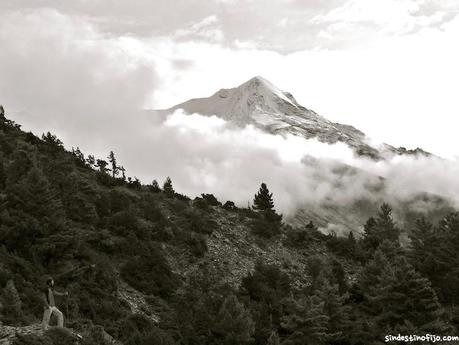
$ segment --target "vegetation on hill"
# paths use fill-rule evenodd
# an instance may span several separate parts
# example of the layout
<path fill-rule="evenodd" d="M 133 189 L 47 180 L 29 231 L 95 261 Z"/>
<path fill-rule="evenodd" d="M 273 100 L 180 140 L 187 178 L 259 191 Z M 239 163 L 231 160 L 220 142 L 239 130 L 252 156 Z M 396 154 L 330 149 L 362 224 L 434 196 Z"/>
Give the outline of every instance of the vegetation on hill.
<path fill-rule="evenodd" d="M 312 222 L 300 229 L 282 223 L 282 216 L 276 213 L 273 196 L 264 182 L 255 197 L 253 208 L 239 209 L 230 200 L 222 204 L 211 194 L 204 194 L 193 200 L 176 192 L 170 177 L 161 188 L 157 180 L 146 186 L 134 177 L 128 177 L 112 151 L 106 160 L 84 155 L 78 148 L 68 152 L 57 137 L 48 133 L 39 138 L 1 115 L 0 120 L 0 321 L 5 325 L 24 326 L 39 322 L 43 311 L 40 292 L 48 275 L 53 276 L 59 288 L 70 291 L 70 296 L 57 301 L 66 318 L 66 325 L 85 335 L 80 344 L 102 344 L 112 338 L 129 345 L 158 344 L 174 345 L 249 344 L 383 344 L 385 334 L 453 334 L 459 330 L 458 294 L 459 286 L 459 214 L 448 214 L 436 227 L 423 218 L 409 229 L 410 247 L 401 247 L 399 241 L 400 230 L 392 218 L 390 205 L 382 205 L 380 213 L 365 223 L 363 237 L 350 232 L 348 237 L 321 234 Z M 237 247 L 244 247 L 255 263 L 240 280 L 227 278 L 232 274 L 212 259 L 209 252 L 211 244 L 212 250 L 231 253 Z M 39 335 L 19 336 L 15 344 L 63 344 L 75 342 L 70 333 L 58 330 Z M 256 254 L 273 244 L 292 254 L 292 262 L 284 263 L 262 260 Z M 244 230 L 253 241 L 241 242 L 235 234 Z M 235 228 L 232 234 L 222 236 L 225 221 Z M 136 304 L 127 295 L 143 301 Z M 299 267 L 307 267 L 304 274 Z"/>

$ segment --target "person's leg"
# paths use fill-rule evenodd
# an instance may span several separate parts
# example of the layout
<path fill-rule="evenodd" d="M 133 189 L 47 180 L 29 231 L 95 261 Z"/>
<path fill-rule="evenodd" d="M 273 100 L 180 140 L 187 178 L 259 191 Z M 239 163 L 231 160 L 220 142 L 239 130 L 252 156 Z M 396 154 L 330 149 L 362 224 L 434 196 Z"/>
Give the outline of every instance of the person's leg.
<path fill-rule="evenodd" d="M 60 310 L 55 307 L 53 307 L 53 312 L 56 313 L 58 320 L 58 327 L 62 328 L 63 326 L 63 314 Z"/>
<path fill-rule="evenodd" d="M 51 308 L 45 308 L 43 316 L 42 325 L 43 330 L 47 330 L 49 323 L 52 311 Z"/>

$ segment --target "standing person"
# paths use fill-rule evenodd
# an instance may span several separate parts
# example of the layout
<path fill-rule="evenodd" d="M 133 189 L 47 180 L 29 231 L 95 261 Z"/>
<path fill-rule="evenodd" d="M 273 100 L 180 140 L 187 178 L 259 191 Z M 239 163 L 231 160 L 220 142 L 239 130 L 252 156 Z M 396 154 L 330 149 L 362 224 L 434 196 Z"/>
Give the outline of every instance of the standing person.
<path fill-rule="evenodd" d="M 46 287 L 43 292 L 44 294 L 44 312 L 42 324 L 43 329 L 46 330 L 48 329 L 50 318 L 53 313 L 57 314 L 58 322 L 58 327 L 63 327 L 63 313 L 56 307 L 55 302 L 54 296 L 67 296 L 69 292 L 62 293 L 54 290 L 54 281 L 52 277 L 49 277 L 46 282 Z"/>

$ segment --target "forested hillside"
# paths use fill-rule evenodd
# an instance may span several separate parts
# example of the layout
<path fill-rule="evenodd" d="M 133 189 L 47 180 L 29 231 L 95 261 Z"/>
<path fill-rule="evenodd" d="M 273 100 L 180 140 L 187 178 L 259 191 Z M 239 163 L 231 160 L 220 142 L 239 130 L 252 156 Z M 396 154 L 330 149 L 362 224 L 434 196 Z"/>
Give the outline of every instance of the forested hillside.
<path fill-rule="evenodd" d="M 46 277 L 53 276 L 60 291 L 69 291 L 69 296 L 60 298 L 57 303 L 66 318 L 65 325 L 83 335 L 83 339 L 75 339 L 70 333 L 54 329 L 43 334 L 39 332 L 16 337 L 14 344 L 100 344 L 117 342 L 128 345 L 160 344 L 164 345 L 237 344 L 302 344 L 383 344 L 386 334 L 459 334 L 459 214 L 448 214 L 436 225 L 423 218 L 405 229 L 411 240 L 409 246 L 400 246 L 399 239 L 401 230 L 393 220 L 390 205 L 382 204 L 379 213 L 365 223 L 363 236 L 352 232 L 345 238 L 320 233 L 312 222 L 298 229 L 282 223 L 282 217 L 275 209 L 275 197 L 262 182 L 250 208 L 238 208 L 230 201 L 219 202 L 211 193 L 192 200 L 176 192 L 169 177 L 164 183 L 142 184 L 120 165 L 113 151 L 100 158 L 84 154 L 77 148 L 68 152 L 57 137 L 49 133 L 39 137 L 21 130 L 19 126 L 1 114 L 0 124 L 0 329 L 10 326 L 25 327 L 40 322 L 43 311 L 42 292 Z"/>

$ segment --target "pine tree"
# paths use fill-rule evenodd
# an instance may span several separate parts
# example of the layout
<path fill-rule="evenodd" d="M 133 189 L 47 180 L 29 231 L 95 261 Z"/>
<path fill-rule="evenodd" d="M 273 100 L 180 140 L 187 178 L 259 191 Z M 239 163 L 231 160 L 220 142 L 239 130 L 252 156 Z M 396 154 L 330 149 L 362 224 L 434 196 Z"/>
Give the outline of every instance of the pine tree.
<path fill-rule="evenodd" d="M 126 181 L 126 177 L 125 173 L 126 169 L 122 166 L 119 166 L 119 171 L 121 172 L 122 176 L 122 180 L 125 181 Z"/>
<path fill-rule="evenodd" d="M 447 324 L 442 320 L 443 310 L 430 283 L 427 279 L 420 276 L 404 257 L 396 257 L 391 265 L 386 265 L 383 269 L 376 284 L 368 290 L 370 305 L 375 316 L 377 323 L 382 331 L 404 326 L 408 320 L 418 331 L 436 333 L 440 333 L 445 332 L 448 328 Z"/>
<path fill-rule="evenodd" d="M 282 222 L 282 215 L 277 214 L 274 207 L 274 202 L 272 197 L 272 193 L 270 193 L 265 183 L 262 183 L 258 193 L 254 196 L 254 204 L 253 209 L 258 212 L 258 216 L 252 223 L 252 229 L 255 234 L 263 236 L 268 238 L 279 233 Z"/>
<path fill-rule="evenodd" d="M 152 182 L 151 186 L 151 190 L 155 193 L 157 193 L 161 191 L 161 190 L 158 183 L 156 179 L 155 178 Z"/>
<path fill-rule="evenodd" d="M 172 196 L 175 195 L 175 191 L 173 188 L 172 181 L 170 177 L 167 177 L 166 180 L 163 185 L 163 189 L 164 193 L 168 196 Z"/>
<path fill-rule="evenodd" d="M 40 169 L 36 168 L 32 168 L 22 180 L 15 184 L 8 187 L 8 198 L 9 206 L 19 211 L 28 213 L 43 221 L 43 220 L 52 218 L 55 219 L 62 217 L 63 215 L 62 203 L 57 194 L 51 187 L 49 182 Z"/>
<path fill-rule="evenodd" d="M 329 337 L 327 327 L 329 319 L 324 312 L 324 303 L 321 298 L 315 295 L 310 296 L 302 296 L 298 299 L 290 298 L 287 303 L 287 313 L 282 319 L 281 327 L 286 335 L 286 337 L 282 344 L 289 345 L 302 345 L 306 344 L 317 345 L 323 345 Z"/>
<path fill-rule="evenodd" d="M 257 194 L 255 195 L 254 200 L 254 204 L 253 208 L 256 210 L 261 211 L 268 211 L 275 212 L 274 208 L 274 204 L 272 196 L 273 194 L 269 192 L 269 191 L 266 184 L 262 183 L 260 188 Z"/>
<path fill-rule="evenodd" d="M 92 168 L 96 166 L 96 161 L 94 155 L 88 155 L 87 160 L 86 158 L 86 162 L 90 168 Z"/>
<path fill-rule="evenodd" d="M 424 218 L 422 218 L 416 222 L 416 227 L 412 231 L 410 235 L 410 249 L 409 256 L 413 265 L 420 273 L 431 281 L 438 294 L 440 300 L 444 303 L 455 305 L 459 302 L 459 297 L 457 293 L 459 286 L 459 213 L 451 213 L 442 219 L 436 228 Z"/>
<path fill-rule="evenodd" d="M 119 173 L 119 168 L 117 165 L 117 161 L 115 155 L 113 151 L 110 151 L 108 158 L 110 165 L 111 163 L 112 170 L 111 168 L 112 173 L 112 177 L 115 178 Z"/>
<path fill-rule="evenodd" d="M 96 164 L 99 169 L 99 171 L 103 173 L 106 173 L 110 170 L 107 167 L 108 163 L 104 160 L 100 159 L 97 159 Z"/>
<path fill-rule="evenodd" d="M 384 203 L 381 207 L 377 217 L 375 218 L 371 217 L 367 222 L 364 227 L 364 236 L 362 241 L 364 248 L 368 250 L 370 255 L 374 252 L 374 251 L 384 240 L 388 240 L 397 243 L 399 242 L 400 230 L 395 223 L 392 217 L 392 209 L 388 204 Z"/>
<path fill-rule="evenodd" d="M 254 324 L 248 310 L 238 301 L 237 297 L 231 294 L 224 301 L 216 317 L 216 322 L 214 327 L 214 331 L 221 340 L 220 344 L 233 345 L 245 344 L 249 342 L 254 331 Z"/>
<path fill-rule="evenodd" d="M 345 304 L 345 301 L 347 296 L 340 294 L 338 286 L 329 282 L 322 285 L 320 289 L 316 293 L 323 303 L 323 313 L 328 317 L 327 330 L 328 336 L 332 344 L 340 344 L 344 343 L 344 339 L 350 334 L 350 307 Z"/>
<path fill-rule="evenodd" d="M 43 141 L 51 146 L 53 146 L 56 148 L 63 148 L 63 142 L 59 139 L 58 139 L 56 135 L 54 135 L 49 132 L 45 133 L 47 134 L 42 134 L 42 139 Z"/>
<path fill-rule="evenodd" d="M 84 155 L 79 148 L 78 146 L 76 149 L 72 147 L 72 152 L 75 157 L 81 162 L 84 163 L 85 161 L 85 159 Z"/>

